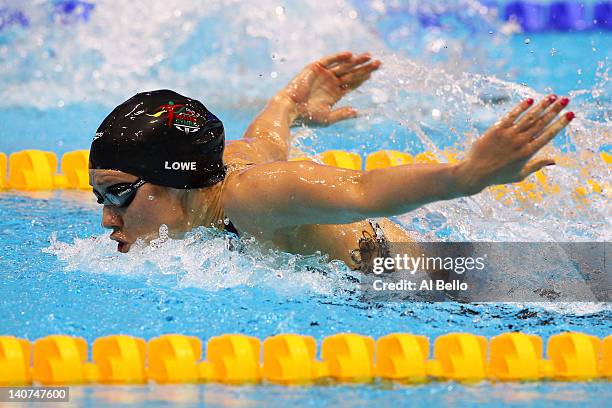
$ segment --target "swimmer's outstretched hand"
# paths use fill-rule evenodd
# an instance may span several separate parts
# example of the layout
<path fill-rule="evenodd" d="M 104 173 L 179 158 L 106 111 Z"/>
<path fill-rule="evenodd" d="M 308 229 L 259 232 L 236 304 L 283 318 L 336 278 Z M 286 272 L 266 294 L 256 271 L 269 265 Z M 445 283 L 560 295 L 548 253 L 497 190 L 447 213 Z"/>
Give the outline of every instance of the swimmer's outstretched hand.
<path fill-rule="evenodd" d="M 371 73 L 380 67 L 382 61 L 376 60 L 371 60 L 371 56 L 367 53 L 356 55 L 349 52 L 341 52 L 324 57 L 308 65 L 280 92 L 279 96 L 287 97 L 294 105 L 298 122 L 311 125 L 329 125 L 342 120 L 357 117 L 357 111 L 351 107 L 344 107 L 333 109 L 334 105 L 347 93 L 357 88 L 370 77 Z"/>
<path fill-rule="evenodd" d="M 568 125 L 574 117 L 574 112 L 568 112 L 557 119 L 558 114 L 568 105 L 569 99 L 565 97 L 558 99 L 556 95 L 550 95 L 533 107 L 533 99 L 526 99 L 516 106 L 512 111 L 486 131 L 471 148 L 465 160 L 458 166 L 457 173 L 458 179 L 465 194 L 470 195 L 475 194 L 492 185 L 518 182 L 545 166 L 554 165 L 554 160 L 549 158 L 531 160 L 536 153 L 553 139 L 556 134 Z"/>

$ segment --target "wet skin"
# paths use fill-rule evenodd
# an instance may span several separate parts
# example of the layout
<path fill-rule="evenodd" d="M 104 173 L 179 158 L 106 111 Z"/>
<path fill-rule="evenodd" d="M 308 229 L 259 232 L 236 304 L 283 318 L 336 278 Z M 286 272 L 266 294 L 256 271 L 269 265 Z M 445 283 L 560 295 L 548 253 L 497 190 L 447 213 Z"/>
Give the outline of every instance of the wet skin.
<path fill-rule="evenodd" d="M 191 190 L 187 192 L 146 184 L 139 189 L 133 202 L 126 208 L 103 207 L 103 225 L 114 230 L 110 238 L 120 241 L 118 249 L 124 253 L 139 236 L 148 240 L 156 236 L 161 223 L 168 225 L 171 234 L 179 235 L 198 225 L 218 225 L 219 218 L 228 217 L 239 231 L 254 235 L 263 243 L 269 243 L 283 250 L 298 253 L 312 253 L 318 250 L 355 267 L 349 255 L 356 248 L 363 231 L 373 232 L 366 218 L 381 217 L 403 214 L 431 202 L 476 194 L 491 185 L 517 182 L 546 166 L 555 164 L 551 158 L 533 158 L 548 142 L 574 118 L 572 111 L 558 117 L 570 100 L 550 95 L 535 105 L 533 100 L 525 99 L 484 133 L 471 148 L 462 162 L 454 164 L 422 164 L 398 166 L 364 172 L 338 168 L 305 161 L 288 161 L 290 146 L 290 128 L 297 123 L 327 125 L 357 116 L 356 110 L 350 107 L 334 109 L 334 105 L 347 93 L 361 85 L 382 64 L 367 54 L 356 55 L 345 52 L 331 55 L 309 65 L 268 103 L 266 107 L 252 122 L 242 139 L 227 142 L 223 159 L 231 170 L 223 182 L 208 189 Z M 115 183 L 135 180 L 136 176 L 110 170 L 90 170 L 90 183 L 100 191 Z M 410 241 L 409 233 L 385 218 L 380 223 L 389 241 Z"/>
<path fill-rule="evenodd" d="M 128 207 L 120 208 L 110 205 L 104 205 L 102 215 L 102 225 L 106 228 L 114 230 L 109 238 L 118 242 L 117 250 L 126 254 L 137 238 L 142 238 L 146 241 L 157 237 L 160 225 L 165 223 L 171 231 L 180 231 L 186 229 L 186 218 L 178 195 L 174 193 L 169 189 L 147 183 L 140 187 L 134 199 Z M 112 170 L 90 170 L 90 183 L 94 189 L 103 194 L 108 186 L 119 183 L 134 182 L 138 177 L 120 171 Z"/>

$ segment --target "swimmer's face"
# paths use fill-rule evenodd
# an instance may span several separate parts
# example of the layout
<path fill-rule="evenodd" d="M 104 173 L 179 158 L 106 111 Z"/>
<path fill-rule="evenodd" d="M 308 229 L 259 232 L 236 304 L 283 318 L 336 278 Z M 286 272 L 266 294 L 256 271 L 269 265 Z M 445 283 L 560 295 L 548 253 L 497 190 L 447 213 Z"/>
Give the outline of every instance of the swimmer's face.
<path fill-rule="evenodd" d="M 103 209 L 102 222 L 103 227 L 114 230 L 109 238 L 118 242 L 117 251 L 127 253 L 132 245 L 138 238 L 142 238 L 146 243 L 159 236 L 159 229 L 162 224 L 167 225 L 170 232 L 183 231 L 185 223 L 185 213 L 182 207 L 180 197 L 168 188 L 151 184 L 145 182 L 137 191 L 129 206 L 119 208 L 111 205 L 104 205 Z M 95 191 L 103 195 L 108 187 L 120 183 L 134 183 L 139 177 L 120 171 L 96 169 L 89 171 L 89 181 Z"/>

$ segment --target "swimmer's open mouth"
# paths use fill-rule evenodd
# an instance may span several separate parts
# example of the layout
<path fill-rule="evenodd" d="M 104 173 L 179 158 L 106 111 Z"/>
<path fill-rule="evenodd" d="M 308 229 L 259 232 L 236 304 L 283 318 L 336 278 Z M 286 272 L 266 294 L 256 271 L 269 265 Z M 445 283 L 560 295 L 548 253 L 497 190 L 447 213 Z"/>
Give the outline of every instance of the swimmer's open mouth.
<path fill-rule="evenodd" d="M 121 242 L 119 242 L 116 250 L 122 253 L 127 253 L 129 250 L 130 244 Z"/>
<path fill-rule="evenodd" d="M 117 251 L 122 253 L 126 253 L 128 252 L 131 245 L 130 243 L 115 236 L 115 233 L 111 234 L 110 239 L 118 242 L 117 249 Z"/>

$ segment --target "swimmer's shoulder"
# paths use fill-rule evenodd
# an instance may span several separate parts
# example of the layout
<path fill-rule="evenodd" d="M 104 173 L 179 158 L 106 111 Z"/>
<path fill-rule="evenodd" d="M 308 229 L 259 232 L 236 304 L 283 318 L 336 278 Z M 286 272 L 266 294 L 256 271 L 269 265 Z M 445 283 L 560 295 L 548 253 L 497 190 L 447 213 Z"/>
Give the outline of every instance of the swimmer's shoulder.
<path fill-rule="evenodd" d="M 241 139 L 239 140 L 232 140 L 227 142 L 224 149 L 223 159 L 226 165 L 244 163 L 258 163 L 265 162 L 266 158 L 262 156 L 258 149 L 246 140 Z"/>
<path fill-rule="evenodd" d="M 245 187 L 240 180 L 240 175 L 246 172 L 251 168 L 257 165 L 255 162 L 239 155 L 235 155 L 224 155 L 224 161 L 227 168 L 225 179 L 223 180 L 222 197 L 223 206 L 227 209 L 239 207 L 239 202 L 244 198 L 244 192 L 242 191 Z"/>

